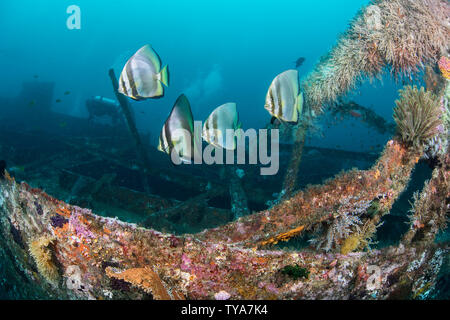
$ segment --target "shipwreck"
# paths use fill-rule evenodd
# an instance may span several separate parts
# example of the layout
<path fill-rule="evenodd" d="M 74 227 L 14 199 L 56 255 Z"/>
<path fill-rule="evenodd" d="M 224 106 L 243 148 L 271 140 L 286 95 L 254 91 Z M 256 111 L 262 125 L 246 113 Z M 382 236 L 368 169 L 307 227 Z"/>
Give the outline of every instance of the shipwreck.
<path fill-rule="evenodd" d="M 33 146 L 27 146 L 29 166 L 14 173 L 5 168 L 0 175 L 0 283 L 8 293 L 8 298 L 29 299 L 396 299 L 425 299 L 436 295 L 439 273 L 449 262 L 447 241 L 436 241 L 437 235 L 445 229 L 450 209 L 450 159 L 448 144 L 450 122 L 449 99 L 450 64 L 448 50 L 450 8 L 446 0 L 380 0 L 372 3 L 361 11 L 333 49 L 303 81 L 308 115 L 293 131 L 294 145 L 286 152 L 292 155 L 283 166 L 285 173 L 277 199 L 265 206 L 264 199 L 277 190 L 266 181 L 258 182 L 250 188 L 237 175 L 236 170 L 211 171 L 212 179 L 197 177 L 194 168 L 183 176 L 170 170 L 158 170 L 158 158 L 148 157 L 148 148 L 139 136 L 125 100 L 118 95 L 135 146 L 119 156 L 114 145 L 101 153 L 96 146 L 97 141 L 73 138 L 63 140 L 51 135 L 32 135 L 33 139 L 42 139 L 62 152 L 45 156 L 46 150 L 32 151 Z M 367 168 L 347 170 L 322 183 L 300 186 L 297 180 L 301 161 L 310 150 L 304 146 L 306 132 L 325 109 L 337 106 L 341 112 L 355 112 L 367 122 L 393 134 L 379 157 L 365 155 L 373 164 Z M 385 124 L 363 107 L 343 103 L 337 99 L 365 78 L 377 77 L 389 69 L 394 77 L 410 78 L 422 69 L 426 87 L 404 86 L 394 110 L 395 124 Z M 432 172 L 420 192 L 415 194 L 406 232 L 396 244 L 382 248 L 370 248 L 379 227 L 408 185 L 415 168 L 425 161 Z M 280 245 L 307 233 L 315 234 L 315 247 L 288 249 Z M 17 138 L 15 147 L 8 147 L 8 132 L 5 128 L 0 131 L 2 150 L 12 158 L 21 141 L 27 141 L 31 137 L 14 132 Z M 125 187 L 120 185 L 120 171 L 134 172 L 135 179 Z M 121 221 L 121 212 L 133 212 L 140 217 L 135 223 Z M 156 190 L 149 187 L 149 178 L 170 186 Z M 101 134 L 129 139 L 129 135 L 105 130 Z M 51 181 L 45 186 L 31 186 L 34 173 L 36 180 Z M 179 225 L 180 216 L 189 216 L 193 225 Z M 327 150 L 343 157 L 352 157 L 352 153 Z M 218 198 L 231 203 L 228 208 L 220 207 Z M 64 192 L 51 188 L 55 180 Z M 117 173 L 100 172 L 106 166 Z M 166 195 L 178 193 L 178 200 Z"/>

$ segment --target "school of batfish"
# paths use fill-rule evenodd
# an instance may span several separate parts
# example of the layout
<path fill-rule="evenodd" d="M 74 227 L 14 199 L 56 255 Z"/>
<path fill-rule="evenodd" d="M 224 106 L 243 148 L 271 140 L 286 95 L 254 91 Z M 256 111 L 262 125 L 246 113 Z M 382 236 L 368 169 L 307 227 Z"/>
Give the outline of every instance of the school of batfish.
<path fill-rule="evenodd" d="M 195 136 L 194 129 L 194 119 L 189 101 L 185 95 L 181 94 L 177 99 L 169 115 L 162 128 L 159 140 L 158 150 L 171 155 L 173 151 L 183 162 L 190 163 L 201 146 L 201 139 L 217 148 L 232 150 L 236 149 L 239 134 L 227 136 L 228 129 L 234 132 L 243 127 L 240 122 L 236 103 L 231 102 L 223 104 L 212 111 L 204 123 L 200 138 Z M 146 45 L 140 49 L 127 61 L 120 75 L 118 92 L 136 101 L 161 98 L 164 96 L 164 86 L 169 87 L 169 70 L 167 65 L 161 69 L 162 64 L 159 56 L 150 45 Z M 272 123 L 277 120 L 286 123 L 297 123 L 302 114 L 304 99 L 300 90 L 298 70 L 288 70 L 275 77 L 270 86 L 267 93 L 264 107 L 272 116 Z"/>

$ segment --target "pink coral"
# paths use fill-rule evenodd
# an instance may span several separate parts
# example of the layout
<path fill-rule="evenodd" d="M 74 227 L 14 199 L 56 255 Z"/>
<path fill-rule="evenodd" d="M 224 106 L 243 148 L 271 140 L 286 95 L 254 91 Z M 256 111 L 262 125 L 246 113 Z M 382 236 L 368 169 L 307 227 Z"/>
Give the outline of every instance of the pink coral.
<path fill-rule="evenodd" d="M 183 254 L 181 258 L 182 259 L 182 263 L 180 267 L 181 269 L 181 270 L 185 271 L 189 271 L 190 269 L 191 261 L 186 254 Z"/>
<path fill-rule="evenodd" d="M 74 209 L 71 216 L 70 215 L 69 224 L 72 229 L 73 229 L 77 236 L 86 239 L 94 239 L 95 235 L 80 221 L 80 218 L 84 215 L 90 212 L 85 209 L 84 209 L 74 206 Z"/>
<path fill-rule="evenodd" d="M 219 292 L 214 295 L 215 300 L 227 300 L 232 296 L 227 292 L 222 290 L 222 291 Z"/>

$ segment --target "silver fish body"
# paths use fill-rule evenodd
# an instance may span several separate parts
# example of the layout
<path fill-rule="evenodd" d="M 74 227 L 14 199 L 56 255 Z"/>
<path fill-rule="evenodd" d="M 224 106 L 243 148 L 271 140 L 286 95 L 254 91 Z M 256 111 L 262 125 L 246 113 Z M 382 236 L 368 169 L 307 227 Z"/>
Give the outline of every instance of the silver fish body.
<path fill-rule="evenodd" d="M 300 91 L 298 79 L 298 70 L 287 70 L 276 77 L 269 88 L 267 95 L 266 94 L 265 109 L 274 117 L 285 122 L 292 122 L 297 123 L 299 115 L 302 111 L 303 105 L 303 95 Z"/>
<path fill-rule="evenodd" d="M 220 106 L 213 111 L 204 123 L 202 134 L 203 139 L 210 144 L 214 145 L 214 146 L 229 150 L 234 150 L 236 147 L 235 131 L 240 128 L 240 125 L 237 111 L 235 103 L 227 103 Z M 232 130 L 233 136 L 231 137 L 227 137 L 228 130 Z"/>
<path fill-rule="evenodd" d="M 157 53 L 148 45 L 146 45 L 137 51 L 127 62 L 122 71 L 119 81 L 119 92 L 135 100 L 142 100 L 150 98 L 158 98 L 164 96 L 164 89 L 163 84 L 168 87 L 169 83 L 169 75 L 167 66 L 161 69 L 161 61 Z"/>
<path fill-rule="evenodd" d="M 186 163 L 190 163 L 192 159 L 198 155 L 198 144 L 195 137 L 193 118 L 189 102 L 186 96 L 182 93 L 176 101 L 173 108 L 162 129 L 159 140 L 158 150 L 171 155 L 174 151 L 181 161 Z"/>

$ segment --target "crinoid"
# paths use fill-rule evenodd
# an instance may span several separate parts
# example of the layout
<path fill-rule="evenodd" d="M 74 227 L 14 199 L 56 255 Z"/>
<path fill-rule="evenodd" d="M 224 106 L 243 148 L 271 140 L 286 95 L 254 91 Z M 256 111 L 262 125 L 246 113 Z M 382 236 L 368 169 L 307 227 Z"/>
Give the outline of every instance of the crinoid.
<path fill-rule="evenodd" d="M 429 140 L 434 138 L 439 133 L 439 128 L 442 124 L 441 117 L 440 103 L 439 98 L 432 93 L 425 91 L 423 87 L 419 89 L 415 86 L 407 86 L 400 91 L 400 99 L 396 101 L 396 106 L 394 109 L 394 118 L 397 125 L 397 133 L 401 141 L 407 145 L 416 148 L 422 148 Z"/>

